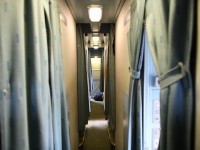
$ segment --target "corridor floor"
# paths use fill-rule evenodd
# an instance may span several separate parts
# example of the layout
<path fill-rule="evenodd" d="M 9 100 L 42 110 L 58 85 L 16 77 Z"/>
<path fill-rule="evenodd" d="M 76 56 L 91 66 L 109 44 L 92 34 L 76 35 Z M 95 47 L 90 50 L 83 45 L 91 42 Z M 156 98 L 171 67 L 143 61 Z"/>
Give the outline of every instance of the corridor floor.
<path fill-rule="evenodd" d="M 108 133 L 107 128 L 108 130 L 108 124 L 106 119 L 105 121 L 104 113 L 104 109 L 103 102 L 100 102 L 92 100 L 91 103 L 91 111 L 88 124 L 86 127 L 85 140 L 83 146 L 80 150 L 113 150 L 111 145 L 109 141 Z"/>

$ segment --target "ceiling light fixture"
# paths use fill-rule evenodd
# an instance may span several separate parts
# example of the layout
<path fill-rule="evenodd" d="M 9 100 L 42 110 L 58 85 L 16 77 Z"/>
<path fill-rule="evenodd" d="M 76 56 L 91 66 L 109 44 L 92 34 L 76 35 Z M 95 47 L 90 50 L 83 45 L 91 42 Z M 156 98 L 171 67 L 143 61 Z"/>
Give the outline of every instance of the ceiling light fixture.
<path fill-rule="evenodd" d="M 98 45 L 94 45 L 93 47 L 94 49 L 98 49 L 99 48 Z"/>
<path fill-rule="evenodd" d="M 99 36 L 93 36 L 92 39 L 94 42 L 98 42 L 99 40 Z"/>
<path fill-rule="evenodd" d="M 100 5 L 91 5 L 87 7 L 89 8 L 88 9 L 89 17 L 92 23 L 93 22 L 99 22 L 101 20 L 102 16 L 102 11 L 103 7 Z"/>

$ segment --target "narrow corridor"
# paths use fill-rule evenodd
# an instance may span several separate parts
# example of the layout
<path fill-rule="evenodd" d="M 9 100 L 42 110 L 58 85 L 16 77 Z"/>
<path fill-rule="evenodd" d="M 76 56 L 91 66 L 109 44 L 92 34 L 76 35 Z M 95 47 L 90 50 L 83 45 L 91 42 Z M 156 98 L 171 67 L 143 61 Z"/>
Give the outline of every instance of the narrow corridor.
<path fill-rule="evenodd" d="M 0 150 L 159 150 L 200 150 L 200 42 L 200 0 L 75 0 L 0 0 Z"/>
<path fill-rule="evenodd" d="M 86 126 L 85 140 L 83 145 L 81 149 L 79 150 L 113 150 L 113 149 L 109 141 L 108 132 L 108 124 L 106 119 L 105 121 L 104 113 L 103 102 L 91 100 L 91 111 L 88 123 Z"/>

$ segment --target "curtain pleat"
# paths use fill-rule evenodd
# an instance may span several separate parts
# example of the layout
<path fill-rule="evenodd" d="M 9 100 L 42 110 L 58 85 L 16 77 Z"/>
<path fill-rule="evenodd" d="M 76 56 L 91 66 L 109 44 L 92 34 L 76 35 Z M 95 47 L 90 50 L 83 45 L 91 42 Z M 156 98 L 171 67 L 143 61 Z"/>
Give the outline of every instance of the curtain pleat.
<path fill-rule="evenodd" d="M 104 92 L 104 50 L 102 50 L 101 63 L 100 77 L 100 91 L 103 92 Z"/>
<path fill-rule="evenodd" d="M 111 27 L 109 35 L 109 42 L 108 47 L 107 58 L 104 59 L 107 59 L 106 74 L 105 81 L 106 79 L 105 86 L 105 114 L 107 118 L 108 116 L 109 122 L 109 127 L 114 130 L 116 126 L 116 105 L 115 80 L 115 62 L 114 45 L 114 27 L 112 24 Z"/>
<path fill-rule="evenodd" d="M 40 1 L 30 1 L 26 2 L 26 21 L 27 19 L 26 26 L 26 60 L 27 64 L 26 69 L 27 94 L 28 106 L 28 111 L 29 117 L 28 115 L 30 145 L 30 149 L 53 149 L 53 141 L 52 126 L 51 99 L 49 83 L 49 63 L 48 65 L 49 60 L 48 56 L 47 37 L 46 25 L 44 12 L 43 5 Z"/>
<path fill-rule="evenodd" d="M 159 150 L 175 150 L 179 149 L 184 150 L 189 150 L 193 149 L 193 127 L 194 119 L 193 121 L 194 102 L 192 89 L 192 85 L 190 73 L 190 57 L 192 41 L 192 37 L 194 17 L 194 0 L 187 1 L 177 0 L 172 1 L 154 0 L 148 0 L 146 8 L 146 26 L 148 38 L 150 44 L 150 48 L 154 63 L 159 77 L 161 89 L 160 100 L 161 129 L 161 134 L 159 146 Z"/>
<path fill-rule="evenodd" d="M 108 77 L 109 73 L 109 65 L 108 58 L 109 60 L 108 55 L 108 44 L 107 42 L 105 47 L 104 54 L 105 55 L 104 62 L 105 70 L 104 74 L 105 78 L 104 76 L 104 93 L 105 107 L 104 105 L 105 109 L 104 111 L 105 115 L 105 118 L 108 119 L 109 109 L 109 75 Z"/>
<path fill-rule="evenodd" d="M 0 119 L 1 141 L 2 149 L 9 149 L 24 150 L 29 149 L 29 144 L 28 121 L 27 96 L 26 89 L 27 88 L 26 81 L 26 58 L 25 31 L 24 17 L 25 5 L 24 0 L 21 0 L 14 2 L 11 0 L 5 1 L 0 1 Z"/>
<path fill-rule="evenodd" d="M 51 74 L 52 98 L 52 113 L 53 125 L 54 143 L 55 143 L 54 148 L 58 150 L 63 148 L 62 147 L 61 141 L 62 143 L 61 134 L 61 102 L 60 88 L 59 83 L 60 85 L 59 74 L 60 67 L 59 64 L 59 60 L 57 51 L 61 50 L 60 49 L 60 46 L 58 42 L 60 42 L 59 28 L 58 21 L 58 14 L 54 12 L 58 11 L 57 10 L 56 7 L 58 7 L 54 4 L 54 0 L 51 0 L 50 3 L 50 13 L 51 31 L 51 54 Z"/>
<path fill-rule="evenodd" d="M 89 105 L 88 88 L 87 76 L 86 67 L 86 57 L 84 45 L 83 34 L 80 25 L 77 25 L 77 62 L 77 75 L 78 73 L 77 80 L 77 84 L 78 90 L 77 88 L 78 98 L 78 127 L 79 131 L 83 131 L 85 130 L 85 126 L 88 122 L 89 112 Z"/>
<path fill-rule="evenodd" d="M 50 17 L 52 33 L 52 62 L 51 67 L 52 67 L 51 71 L 52 85 L 52 102 L 53 118 L 54 138 L 54 145 L 55 143 L 54 149 L 60 150 L 61 149 L 70 149 L 69 140 L 69 128 L 68 121 L 66 97 L 64 85 L 64 77 L 63 64 L 62 60 L 63 60 L 62 56 L 61 41 L 60 28 L 58 12 L 58 6 L 56 0 L 50 0 Z"/>
<path fill-rule="evenodd" d="M 130 78 L 129 99 L 129 140 L 133 142 L 132 143 L 129 147 L 130 150 L 143 150 L 143 131 L 142 129 L 143 123 L 142 119 L 143 113 L 142 99 L 141 92 L 142 91 L 141 86 L 141 71 L 143 58 L 144 48 L 144 41 L 142 41 L 143 27 L 144 23 L 143 22 L 145 6 L 145 0 L 136 0 L 132 2 L 131 7 L 130 32 L 129 30 L 128 37 L 128 48 L 129 52 L 130 70 Z"/>
<path fill-rule="evenodd" d="M 1 9 L 0 18 L 0 73 L 0 117 L 1 149 L 13 149 L 20 150 L 39 149 L 43 150 L 64 149 L 69 149 L 69 138 L 67 108 L 65 96 L 63 72 L 59 30 L 57 5 L 56 1 L 48 1 L 30 0 L 26 1 L 22 0 L 15 2 L 9 0 L 0 2 Z"/>
<path fill-rule="evenodd" d="M 91 93 L 94 87 L 93 78 L 92 70 L 91 59 L 91 50 L 88 49 L 88 70 L 89 74 L 88 72 L 89 78 L 89 89 L 90 93 Z"/>

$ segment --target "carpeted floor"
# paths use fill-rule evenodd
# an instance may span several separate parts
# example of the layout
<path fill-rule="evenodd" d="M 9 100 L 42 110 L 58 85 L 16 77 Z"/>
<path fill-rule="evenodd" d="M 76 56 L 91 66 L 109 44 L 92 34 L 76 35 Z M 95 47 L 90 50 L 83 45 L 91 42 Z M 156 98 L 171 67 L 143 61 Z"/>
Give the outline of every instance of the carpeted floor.
<path fill-rule="evenodd" d="M 89 120 L 88 125 L 86 125 L 85 141 L 84 142 L 83 147 L 79 150 L 113 150 L 113 148 L 110 143 L 109 141 L 108 132 L 108 124 L 106 119 L 105 121 L 104 113 L 104 109 L 103 102 L 100 102 L 92 100 L 91 103 L 91 111 Z"/>

